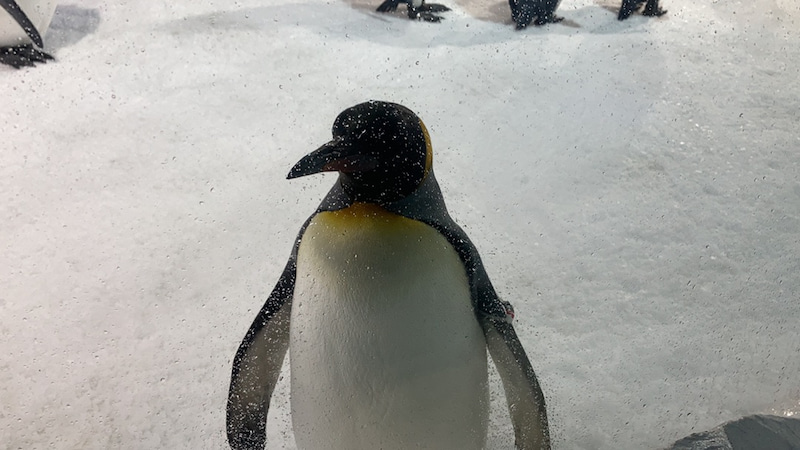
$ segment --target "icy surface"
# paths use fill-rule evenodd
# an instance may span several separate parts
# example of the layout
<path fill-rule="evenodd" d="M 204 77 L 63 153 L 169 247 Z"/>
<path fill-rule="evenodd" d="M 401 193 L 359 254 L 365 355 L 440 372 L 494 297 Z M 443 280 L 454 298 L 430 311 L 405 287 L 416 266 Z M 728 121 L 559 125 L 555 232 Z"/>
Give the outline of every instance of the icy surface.
<path fill-rule="evenodd" d="M 12 449 L 224 449 L 224 409 L 233 352 L 283 267 L 297 230 L 334 180 L 333 174 L 288 182 L 283 178 L 296 160 L 328 139 L 333 118 L 344 108 L 371 98 L 403 103 L 423 117 L 433 138 L 437 175 L 452 214 L 474 240 L 501 295 L 515 304 L 517 330 L 544 385 L 557 449 L 637 449 L 665 447 L 681 437 L 754 412 L 787 415 L 800 413 L 800 157 L 800 82 L 800 6 L 792 0 L 718 1 L 662 0 L 667 16 L 654 20 L 637 15 L 621 23 L 608 8 L 617 2 L 565 1 L 559 9 L 569 22 L 514 33 L 503 1 L 441 0 L 455 9 L 438 25 L 371 13 L 377 2 L 261 0 L 156 2 L 88 0 L 60 6 L 44 41 L 58 61 L 25 71 L 0 66 L 0 336 L 0 447 Z M 283 376 L 270 415 L 268 448 L 294 448 L 288 409 L 288 377 Z M 512 435 L 495 376 L 490 449 L 512 449 Z"/>

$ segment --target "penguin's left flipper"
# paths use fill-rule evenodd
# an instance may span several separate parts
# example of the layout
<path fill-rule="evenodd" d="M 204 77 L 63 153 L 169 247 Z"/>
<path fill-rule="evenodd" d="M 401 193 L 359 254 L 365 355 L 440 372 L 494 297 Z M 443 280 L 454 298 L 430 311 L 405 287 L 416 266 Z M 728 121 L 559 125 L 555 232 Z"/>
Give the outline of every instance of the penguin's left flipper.
<path fill-rule="evenodd" d="M 45 52 L 40 50 L 29 44 L 11 47 L 0 47 L 0 64 L 8 65 L 18 69 L 22 67 L 33 67 L 37 63 L 44 63 L 55 58 Z"/>
<path fill-rule="evenodd" d="M 271 396 L 278 380 L 282 364 L 289 345 L 289 328 L 291 307 L 296 275 L 296 243 L 292 255 L 276 285 L 248 331 L 239 347 L 234 359 L 226 413 L 226 423 L 228 442 L 232 449 L 237 450 L 263 449 L 266 442 L 266 422 Z"/>
<path fill-rule="evenodd" d="M 484 316 L 481 321 L 485 335 L 489 352 L 502 380 L 515 434 L 515 445 L 518 450 L 547 450 L 551 448 L 547 415 L 544 396 L 537 378 L 523 347 L 510 321 L 491 316 Z"/>
<path fill-rule="evenodd" d="M 0 5 L 25 32 L 34 44 L 40 48 L 44 48 L 43 40 L 40 33 L 30 19 L 14 0 L 0 0 Z"/>

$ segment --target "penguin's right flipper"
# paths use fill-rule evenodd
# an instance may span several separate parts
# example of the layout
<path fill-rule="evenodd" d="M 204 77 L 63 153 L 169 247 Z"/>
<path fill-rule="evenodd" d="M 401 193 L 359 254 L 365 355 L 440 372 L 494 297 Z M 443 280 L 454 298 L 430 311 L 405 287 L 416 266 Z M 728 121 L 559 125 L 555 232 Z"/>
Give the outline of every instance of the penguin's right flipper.
<path fill-rule="evenodd" d="M 486 315 L 481 321 L 487 342 L 488 349 L 503 383 L 515 434 L 515 445 L 518 450 L 547 450 L 551 448 L 547 415 L 544 396 L 537 378 L 523 347 L 510 321 L 497 317 Z"/>
<path fill-rule="evenodd" d="M 292 300 L 296 276 L 296 251 L 298 244 L 295 248 L 279 280 L 242 341 L 234 359 L 226 413 L 226 426 L 229 445 L 235 450 L 248 450 L 263 449 L 266 441 L 266 422 L 271 396 L 278 380 L 282 364 L 289 345 L 289 326 Z"/>
<path fill-rule="evenodd" d="M 37 63 L 45 63 L 49 60 L 54 60 L 52 56 L 36 48 L 33 45 L 28 44 L 10 47 L 0 47 L 0 64 L 8 65 L 18 69 L 22 67 L 33 67 Z"/>
<path fill-rule="evenodd" d="M 40 48 L 44 48 L 43 40 L 40 33 L 32 22 L 25 13 L 14 0 L 0 0 L 0 5 L 25 32 L 34 44 Z"/>

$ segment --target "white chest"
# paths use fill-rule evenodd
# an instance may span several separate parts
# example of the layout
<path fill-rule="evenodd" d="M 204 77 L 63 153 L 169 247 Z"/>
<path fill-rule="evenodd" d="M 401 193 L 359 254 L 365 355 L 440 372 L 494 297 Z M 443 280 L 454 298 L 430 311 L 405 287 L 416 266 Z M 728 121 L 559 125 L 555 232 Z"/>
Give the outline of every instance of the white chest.
<path fill-rule="evenodd" d="M 439 233 L 425 224 L 389 214 L 379 215 L 356 213 L 320 213 L 305 231 L 299 250 L 290 337 L 293 425 L 300 449 L 405 449 L 412 448 L 459 449 L 482 448 L 485 440 L 488 403 L 485 341 L 471 305 L 466 273 L 455 251 Z"/>

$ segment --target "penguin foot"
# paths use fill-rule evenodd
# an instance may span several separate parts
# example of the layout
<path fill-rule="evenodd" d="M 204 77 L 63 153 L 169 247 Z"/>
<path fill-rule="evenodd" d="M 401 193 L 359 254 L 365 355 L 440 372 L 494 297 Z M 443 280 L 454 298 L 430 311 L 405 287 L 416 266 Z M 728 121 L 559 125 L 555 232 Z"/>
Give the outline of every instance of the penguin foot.
<path fill-rule="evenodd" d="M 524 19 L 519 18 L 513 19 L 516 24 L 515 30 L 521 30 L 525 29 L 529 25 L 532 20 L 533 19 L 526 18 Z"/>
<path fill-rule="evenodd" d="M 438 22 L 443 18 L 432 13 L 436 13 L 450 11 L 450 8 L 441 4 L 429 3 L 423 3 L 417 7 L 413 7 L 409 0 L 408 13 L 409 19 L 417 19 L 432 22 Z M 392 12 L 396 10 L 401 0 L 386 0 L 375 10 L 378 12 Z"/>
<path fill-rule="evenodd" d="M 446 12 L 452 10 L 446 6 L 441 4 L 429 3 L 424 3 L 416 9 L 419 11 L 432 12 Z"/>
<path fill-rule="evenodd" d="M 554 14 L 550 14 L 546 15 L 537 17 L 533 23 L 537 26 L 541 26 L 550 23 L 557 23 L 563 21 L 565 17 L 558 16 Z"/>
<path fill-rule="evenodd" d="M 399 1 L 395 0 L 386 0 L 381 5 L 380 4 L 376 10 L 378 12 L 391 12 L 396 10 L 399 4 Z"/>
<path fill-rule="evenodd" d="M 409 19 L 416 20 L 420 20 L 430 22 L 440 22 L 442 19 L 442 17 L 432 13 L 431 11 L 427 11 L 421 8 L 415 8 L 409 7 L 408 11 L 408 15 Z"/>
<path fill-rule="evenodd" d="M 548 14 L 537 16 L 535 20 L 532 20 L 534 16 L 525 13 L 519 14 L 515 17 L 512 13 L 512 18 L 516 23 L 516 30 L 521 30 L 526 28 L 532 22 L 536 26 L 541 26 L 550 23 L 557 23 L 563 21 L 564 17 L 553 14 Z"/>
<path fill-rule="evenodd" d="M 646 0 L 623 0 L 619 11 L 618 18 L 621 21 L 626 19 L 640 8 L 642 4 L 646 3 Z"/>
<path fill-rule="evenodd" d="M 45 52 L 35 48 L 32 44 L 23 45 L 8 47 L 0 47 L 0 64 L 5 64 L 18 69 L 22 67 L 34 67 L 36 63 L 44 63 L 55 58 Z"/>
<path fill-rule="evenodd" d="M 645 9 L 642 13 L 642 15 L 650 17 L 658 17 L 662 16 L 667 13 L 667 11 L 657 7 L 653 8 L 645 8 Z"/>
<path fill-rule="evenodd" d="M 520 7 L 516 7 L 516 3 L 512 3 L 512 19 L 516 24 L 516 30 L 521 30 L 526 28 L 533 20 L 535 14 L 531 12 L 528 8 Z"/>

